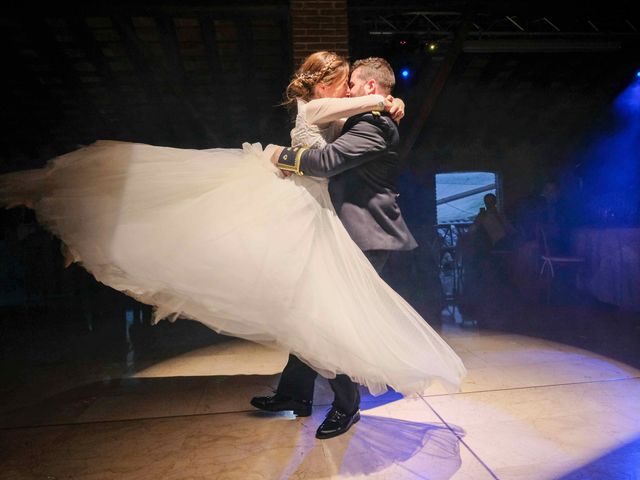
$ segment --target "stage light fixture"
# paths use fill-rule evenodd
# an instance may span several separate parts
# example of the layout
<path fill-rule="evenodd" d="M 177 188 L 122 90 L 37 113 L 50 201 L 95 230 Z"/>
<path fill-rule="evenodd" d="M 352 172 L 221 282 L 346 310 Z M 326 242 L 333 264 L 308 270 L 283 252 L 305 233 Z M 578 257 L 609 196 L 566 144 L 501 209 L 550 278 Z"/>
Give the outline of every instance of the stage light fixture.
<path fill-rule="evenodd" d="M 407 68 L 403 68 L 401 71 L 401 76 L 405 79 L 409 78 L 409 77 L 411 73 L 409 69 Z"/>
<path fill-rule="evenodd" d="M 426 42 L 424 46 L 426 52 L 429 53 L 435 53 L 438 49 L 438 43 L 436 42 Z"/>

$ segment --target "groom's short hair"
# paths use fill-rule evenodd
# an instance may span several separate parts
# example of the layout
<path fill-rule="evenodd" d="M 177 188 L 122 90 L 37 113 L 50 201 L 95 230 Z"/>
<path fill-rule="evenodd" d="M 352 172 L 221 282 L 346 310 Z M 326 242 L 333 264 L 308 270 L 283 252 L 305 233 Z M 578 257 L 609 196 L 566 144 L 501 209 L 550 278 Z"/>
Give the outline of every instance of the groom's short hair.
<path fill-rule="evenodd" d="M 372 78 L 384 89 L 390 94 L 395 85 L 395 77 L 393 69 L 385 59 L 378 57 L 369 57 L 369 58 L 357 60 L 352 66 L 352 72 L 357 68 L 361 68 L 362 74 L 367 78 Z"/>

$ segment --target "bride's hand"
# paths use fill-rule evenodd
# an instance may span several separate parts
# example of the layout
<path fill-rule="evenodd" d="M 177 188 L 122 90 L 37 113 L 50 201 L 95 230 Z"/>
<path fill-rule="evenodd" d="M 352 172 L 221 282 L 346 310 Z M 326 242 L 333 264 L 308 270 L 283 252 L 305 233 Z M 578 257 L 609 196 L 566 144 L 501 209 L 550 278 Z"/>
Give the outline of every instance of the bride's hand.
<path fill-rule="evenodd" d="M 404 117 L 405 111 L 405 105 L 403 101 L 399 98 L 395 98 L 389 94 L 385 99 L 384 103 L 385 105 L 385 109 L 397 124 Z"/>

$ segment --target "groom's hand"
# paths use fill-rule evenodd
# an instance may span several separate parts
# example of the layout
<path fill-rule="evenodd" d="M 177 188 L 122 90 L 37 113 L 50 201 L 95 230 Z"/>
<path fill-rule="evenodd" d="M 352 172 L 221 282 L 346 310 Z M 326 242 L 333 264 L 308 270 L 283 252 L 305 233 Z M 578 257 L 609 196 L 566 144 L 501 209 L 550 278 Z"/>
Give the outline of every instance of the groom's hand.
<path fill-rule="evenodd" d="M 274 149 L 274 150 L 271 157 L 271 161 L 273 165 L 277 167 L 279 158 L 284 149 L 284 147 L 279 146 Z M 294 173 L 293 172 L 280 169 L 280 170 L 284 177 L 288 177 L 292 175 Z"/>
<path fill-rule="evenodd" d="M 274 150 L 271 157 L 271 162 L 275 167 L 276 165 L 277 167 L 279 158 L 284 149 L 285 148 L 281 146 L 277 146 Z"/>

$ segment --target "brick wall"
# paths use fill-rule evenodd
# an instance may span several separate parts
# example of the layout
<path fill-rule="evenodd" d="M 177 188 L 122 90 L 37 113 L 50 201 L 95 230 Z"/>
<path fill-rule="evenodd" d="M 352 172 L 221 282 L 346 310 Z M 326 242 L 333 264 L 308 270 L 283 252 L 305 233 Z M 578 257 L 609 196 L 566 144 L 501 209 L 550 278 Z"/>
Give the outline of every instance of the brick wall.
<path fill-rule="evenodd" d="M 348 35 L 347 0 L 291 0 L 290 7 L 291 18 L 294 68 L 298 67 L 307 55 L 319 50 L 329 50 L 347 56 L 348 52 Z"/>

